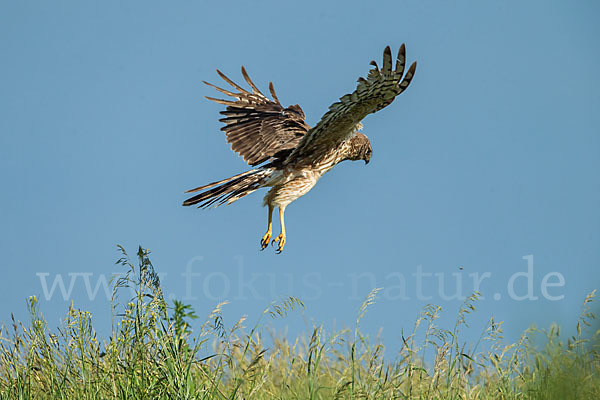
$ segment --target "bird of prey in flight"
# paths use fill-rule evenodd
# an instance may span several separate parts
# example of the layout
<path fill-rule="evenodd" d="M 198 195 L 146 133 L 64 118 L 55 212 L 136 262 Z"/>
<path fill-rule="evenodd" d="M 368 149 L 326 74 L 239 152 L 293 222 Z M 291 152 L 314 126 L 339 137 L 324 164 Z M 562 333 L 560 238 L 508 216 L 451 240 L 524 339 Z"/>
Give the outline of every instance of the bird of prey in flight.
<path fill-rule="evenodd" d="M 305 121 L 305 114 L 299 105 L 292 105 L 286 108 L 281 105 L 271 82 L 269 83 L 270 99 L 259 90 L 242 66 L 241 72 L 251 91 L 244 89 L 218 70 L 219 76 L 233 88 L 228 90 L 203 82 L 232 99 L 206 98 L 226 106 L 225 110 L 220 112 L 225 117 L 219 120 L 226 124 L 222 128 L 233 151 L 239 154 L 253 169 L 228 178 L 186 191 L 199 193 L 183 202 L 184 206 L 196 205 L 200 208 L 230 204 L 263 187 L 270 188 L 264 198 L 264 205 L 268 207 L 268 228 L 261 240 L 261 249 L 267 248 L 272 236 L 272 215 L 275 207 L 279 208 L 281 232 L 273 241 L 278 243 L 277 251 L 281 253 L 286 243 L 284 216 L 286 207 L 295 200 L 307 193 L 317 182 L 319 178 L 337 164 L 346 160 L 363 160 L 367 164 L 371 158 L 372 150 L 369 139 L 360 132 L 362 118 L 387 106 L 409 86 L 416 69 L 416 61 L 405 72 L 405 44 L 400 47 L 394 64 L 390 47 L 386 47 L 383 53 L 383 63 L 380 69 L 374 60 L 366 79 L 361 77 L 354 92 L 342 96 L 338 102 L 333 103 L 317 124 L 311 128 Z"/>

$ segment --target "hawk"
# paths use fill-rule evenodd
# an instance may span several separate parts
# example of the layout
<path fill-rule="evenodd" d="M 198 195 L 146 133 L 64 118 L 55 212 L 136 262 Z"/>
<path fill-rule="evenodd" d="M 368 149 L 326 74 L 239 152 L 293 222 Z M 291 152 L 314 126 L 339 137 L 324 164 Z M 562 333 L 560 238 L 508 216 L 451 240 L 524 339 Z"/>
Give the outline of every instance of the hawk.
<path fill-rule="evenodd" d="M 196 205 L 200 208 L 230 204 L 261 188 L 270 188 L 264 198 L 264 205 L 268 207 L 268 228 L 261 240 L 261 249 L 266 249 L 272 237 L 272 217 L 275 206 L 279 208 L 281 232 L 271 243 L 278 243 L 277 253 L 281 253 L 286 243 L 284 215 L 287 206 L 310 190 L 322 176 L 337 164 L 346 160 L 363 160 L 366 164 L 370 161 L 372 150 L 369 138 L 360 132 L 362 128 L 361 119 L 387 106 L 409 86 L 416 69 L 416 61 L 405 72 L 405 48 L 404 43 L 398 51 L 394 66 L 390 46 L 386 47 L 383 53 L 383 63 L 380 69 L 374 60 L 366 79 L 360 77 L 355 91 L 341 97 L 340 101 L 333 103 L 317 124 L 311 128 L 305 121 L 305 115 L 299 104 L 283 108 L 276 94 L 272 82 L 268 83 L 271 100 L 259 90 L 242 65 L 241 74 L 250 87 L 251 92 L 238 85 L 217 69 L 218 75 L 233 88 L 229 90 L 204 82 L 232 99 L 205 98 L 226 106 L 226 110 L 219 112 L 225 117 L 219 120 L 225 124 L 222 129 L 232 150 L 242 156 L 247 163 L 256 168 L 185 192 L 200 192 L 183 202 L 184 206 Z"/>

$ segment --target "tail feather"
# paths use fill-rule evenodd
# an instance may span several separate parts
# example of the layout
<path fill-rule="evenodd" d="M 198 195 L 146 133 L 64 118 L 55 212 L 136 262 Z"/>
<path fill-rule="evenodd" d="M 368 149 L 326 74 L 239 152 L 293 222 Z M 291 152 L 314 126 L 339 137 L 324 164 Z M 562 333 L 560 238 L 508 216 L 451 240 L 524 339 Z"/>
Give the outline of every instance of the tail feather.
<path fill-rule="evenodd" d="M 216 207 L 225 204 L 229 204 L 236 201 L 260 188 L 264 182 L 273 172 L 273 168 L 262 168 L 253 170 L 219 181 L 190 190 L 185 193 L 204 190 L 202 192 L 184 201 L 182 206 L 188 206 L 198 204 L 198 208 L 207 208 L 212 206 Z"/>
<path fill-rule="evenodd" d="M 213 182 L 206 185 L 185 191 L 185 193 L 197 192 L 198 191 L 211 188 L 218 185 L 223 183 L 228 182 L 234 179 L 255 171 L 256 170 L 252 170 L 250 171 L 244 172 L 225 179 L 218 181 Z"/>

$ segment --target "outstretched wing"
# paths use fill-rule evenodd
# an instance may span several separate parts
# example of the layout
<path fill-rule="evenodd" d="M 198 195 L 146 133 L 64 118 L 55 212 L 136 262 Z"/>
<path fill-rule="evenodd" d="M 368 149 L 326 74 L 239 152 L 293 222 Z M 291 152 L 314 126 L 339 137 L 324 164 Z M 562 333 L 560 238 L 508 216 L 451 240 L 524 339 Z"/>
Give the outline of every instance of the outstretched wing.
<path fill-rule="evenodd" d="M 383 54 L 383 65 L 380 70 L 375 61 L 370 62 L 374 67 L 368 74 L 367 79 L 359 77 L 357 88 L 353 93 L 342 96 L 339 101 L 331 105 L 328 112 L 323 116 L 319 123 L 304 136 L 296 148 L 285 161 L 285 164 L 295 162 L 301 159 L 310 161 L 311 159 L 329 151 L 355 134 L 357 124 L 367 115 L 375 112 L 387 106 L 401 93 L 408 87 L 414 75 L 416 68 L 416 61 L 412 64 L 404 76 L 406 56 L 404 43 L 399 50 L 394 69 L 392 69 L 392 56 L 390 46 L 386 47 Z"/>
<path fill-rule="evenodd" d="M 244 67 L 241 68 L 242 75 L 252 89 L 251 93 L 239 86 L 218 70 L 217 71 L 221 78 L 231 85 L 237 92 L 226 90 L 204 81 L 204 83 L 231 97 L 236 100 L 226 100 L 209 97 L 205 98 L 227 106 L 226 110 L 219 112 L 226 117 L 219 120 L 227 125 L 220 129 L 226 133 L 227 142 L 231 144 L 232 150 L 240 154 L 247 163 L 253 166 L 260 164 L 273 157 L 295 148 L 301 139 L 310 128 L 304 121 L 305 114 L 298 104 L 285 108 L 280 104 L 271 81 L 268 88 L 274 100 L 271 100 L 261 93 L 249 77 Z"/>

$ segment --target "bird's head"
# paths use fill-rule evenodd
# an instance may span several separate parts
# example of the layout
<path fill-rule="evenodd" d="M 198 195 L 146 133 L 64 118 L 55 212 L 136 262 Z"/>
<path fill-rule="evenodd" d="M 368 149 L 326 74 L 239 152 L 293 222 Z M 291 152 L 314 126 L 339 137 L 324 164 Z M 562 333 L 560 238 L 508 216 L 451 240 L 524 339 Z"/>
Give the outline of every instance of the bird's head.
<path fill-rule="evenodd" d="M 358 131 L 350 140 L 350 153 L 348 159 L 355 161 L 359 160 L 363 160 L 367 165 L 371 158 L 372 152 L 372 148 L 368 137 Z"/>

